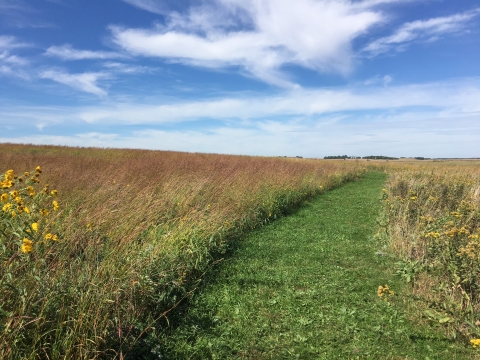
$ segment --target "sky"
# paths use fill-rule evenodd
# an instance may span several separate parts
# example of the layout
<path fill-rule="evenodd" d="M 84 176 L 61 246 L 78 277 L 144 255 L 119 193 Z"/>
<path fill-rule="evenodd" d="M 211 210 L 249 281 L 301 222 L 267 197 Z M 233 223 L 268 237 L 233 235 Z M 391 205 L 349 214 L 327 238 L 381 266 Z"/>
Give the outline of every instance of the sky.
<path fill-rule="evenodd" d="M 472 0 L 77 0 L 0 0 L 0 142 L 167 150 L 248 155 L 322 157 L 332 155 L 368 156 L 379 155 L 402 157 L 480 157 L 480 2 Z"/>

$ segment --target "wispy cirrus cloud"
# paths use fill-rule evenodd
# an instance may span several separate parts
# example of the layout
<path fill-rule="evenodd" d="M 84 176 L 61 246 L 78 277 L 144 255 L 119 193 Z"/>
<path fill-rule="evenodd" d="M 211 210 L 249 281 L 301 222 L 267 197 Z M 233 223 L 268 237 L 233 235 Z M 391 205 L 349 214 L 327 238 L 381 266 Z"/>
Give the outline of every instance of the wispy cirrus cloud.
<path fill-rule="evenodd" d="M 154 73 L 157 69 L 146 66 L 136 65 L 135 65 L 117 62 L 107 62 L 103 64 L 103 66 L 111 71 L 116 73 L 129 74 L 135 74 Z"/>
<path fill-rule="evenodd" d="M 123 1 L 140 9 L 153 13 L 157 14 L 164 15 L 168 14 L 178 9 L 179 7 L 186 6 L 190 3 L 194 3 L 194 0 L 183 0 L 180 2 L 176 0 L 164 0 L 160 1 L 156 0 L 123 0 Z"/>
<path fill-rule="evenodd" d="M 378 11 L 365 7 L 360 7 L 356 1 L 330 1 L 298 0 L 293 7 L 290 0 L 217 0 L 190 7 L 187 12 L 181 13 L 175 12 L 168 15 L 166 24 L 151 29 L 111 27 L 113 42 L 129 53 L 136 55 L 161 58 L 167 60 L 201 67 L 218 68 L 233 66 L 239 67 L 252 76 L 266 82 L 281 86 L 288 87 L 293 85 L 287 74 L 282 71 L 283 66 L 292 64 L 322 72 L 332 72 L 347 73 L 352 69 L 353 63 L 352 41 L 368 31 L 370 27 L 382 21 L 383 15 Z M 153 1 L 126 0 L 150 11 L 157 12 Z"/>
<path fill-rule="evenodd" d="M 8 137 L 0 136 L 0 142 L 9 142 L 79 146 L 158 149 L 184 151 L 276 156 L 281 155 L 294 156 L 321 157 L 334 154 L 345 154 L 361 156 L 381 154 L 393 156 L 470 157 L 478 156 L 475 150 L 479 140 L 479 125 L 473 122 L 471 117 L 455 115 L 447 116 L 437 113 L 422 113 L 409 112 L 392 116 L 383 114 L 370 118 L 368 122 L 350 123 L 332 118 L 316 119 L 307 123 L 299 124 L 297 120 L 286 124 L 278 121 L 263 121 L 252 124 L 236 124 L 220 123 L 215 127 L 207 129 L 187 130 L 146 128 L 142 130 L 126 131 L 115 125 L 104 132 L 93 131 L 76 133 L 69 135 L 51 135 L 47 133 L 25 134 Z"/>
<path fill-rule="evenodd" d="M 32 45 L 22 42 L 18 41 L 16 37 L 7 35 L 0 35 L 0 50 L 10 50 L 10 49 L 26 47 L 30 46 Z"/>
<path fill-rule="evenodd" d="M 54 27 L 54 25 L 50 23 L 41 20 L 41 16 L 39 11 L 25 0 L 0 0 L 0 21 L 2 25 L 14 28 L 39 28 Z"/>
<path fill-rule="evenodd" d="M 12 54 L 12 50 L 32 46 L 28 44 L 20 42 L 14 36 L 0 35 L 0 76 L 7 76 L 11 77 L 20 78 L 27 81 L 30 77 L 25 69 L 28 63 L 28 60 L 15 54 Z"/>
<path fill-rule="evenodd" d="M 419 20 L 403 24 L 396 32 L 389 36 L 378 39 L 372 42 L 363 48 L 362 52 L 367 53 L 373 56 L 396 49 L 402 49 L 415 41 L 431 41 L 438 40 L 442 35 L 461 32 L 467 30 L 469 22 L 474 18 L 480 14 L 480 9 L 476 9 L 465 13 L 455 14 L 450 16 L 433 18 L 425 20 Z"/>
<path fill-rule="evenodd" d="M 78 90 L 96 95 L 100 97 L 103 97 L 107 95 L 107 92 L 98 86 L 97 82 L 101 79 L 105 79 L 109 77 L 108 73 L 98 72 L 94 73 L 90 72 L 75 74 L 71 74 L 63 71 L 55 70 L 45 70 L 47 71 L 42 71 L 39 75 L 40 78 L 45 79 L 49 79 L 54 81 L 68 86 Z"/>
<path fill-rule="evenodd" d="M 67 61 L 101 59 L 99 60 L 111 59 L 124 58 L 125 56 L 119 53 L 106 51 L 98 51 L 84 50 L 74 49 L 70 44 L 66 44 L 61 46 L 51 46 L 46 50 L 45 55 L 58 57 L 62 59 Z"/>
<path fill-rule="evenodd" d="M 334 89 L 321 89 L 313 90 L 297 89 L 275 96 L 232 97 L 193 101 L 187 101 L 157 105 L 139 104 L 119 104 L 91 109 L 85 109 L 78 114 L 79 118 L 91 124 L 118 124 L 131 125 L 162 124 L 175 122 L 194 121 L 205 119 L 240 121 L 282 116 L 321 116 L 326 114 L 368 111 L 392 111 L 396 109 L 420 108 L 429 111 L 453 111 L 461 113 L 480 113 L 478 101 L 480 97 L 480 79 L 466 81 L 454 81 L 386 87 L 382 85 L 349 87 Z"/>
<path fill-rule="evenodd" d="M 19 123 L 21 131 L 2 136 L 0 141 L 59 144 L 81 146 L 127 147 L 263 155 L 285 155 L 320 156 L 342 153 L 354 155 L 388 154 L 393 156 L 466 157 L 479 156 L 475 153 L 480 136 L 480 124 L 477 120 L 480 113 L 480 79 L 476 78 L 419 84 L 382 86 L 380 78 L 369 86 L 360 85 L 325 89 L 283 91 L 275 96 L 258 94 L 240 95 L 193 101 L 166 101 L 159 105 L 120 102 L 110 99 L 99 106 L 33 107 L 2 104 L 0 108 L 0 127 Z M 48 127 L 68 129 L 71 123 L 76 124 L 75 129 L 82 128 L 79 132 L 68 131 L 69 135 L 56 136 L 49 134 Z M 186 122 L 202 123 L 205 119 L 208 126 L 188 126 Z M 26 133 L 24 128 L 43 129 Z M 180 127 L 172 126 L 174 122 L 183 123 Z"/>

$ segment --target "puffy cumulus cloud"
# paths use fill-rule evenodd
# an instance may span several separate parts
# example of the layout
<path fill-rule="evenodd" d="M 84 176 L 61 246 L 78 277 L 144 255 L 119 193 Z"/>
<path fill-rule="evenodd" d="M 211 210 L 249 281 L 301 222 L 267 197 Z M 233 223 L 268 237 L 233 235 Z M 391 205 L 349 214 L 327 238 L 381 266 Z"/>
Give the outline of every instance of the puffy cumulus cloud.
<path fill-rule="evenodd" d="M 364 47 L 363 52 L 374 56 L 395 49 L 404 49 L 404 47 L 415 40 L 432 41 L 436 40 L 442 35 L 458 32 L 465 31 L 469 22 L 475 17 L 480 14 L 480 9 L 476 9 L 471 11 L 459 14 L 455 14 L 450 16 L 433 18 L 425 20 L 419 20 L 403 24 L 396 32 L 389 36 L 378 39 Z"/>
<path fill-rule="evenodd" d="M 66 44 L 61 46 L 51 46 L 46 50 L 45 55 L 58 57 L 64 60 L 76 60 L 99 59 L 103 59 L 101 60 L 120 58 L 124 57 L 124 55 L 115 52 L 99 51 L 82 50 L 74 49 L 70 44 Z"/>
<path fill-rule="evenodd" d="M 93 94 L 98 96 L 103 97 L 107 95 L 106 91 L 102 89 L 97 85 L 97 81 L 104 78 L 108 78 L 110 76 L 108 74 L 100 72 L 96 73 L 86 72 L 88 73 L 71 74 L 63 71 L 55 70 L 47 70 L 43 71 L 39 74 L 40 78 L 53 80 L 54 81 L 68 86 L 81 91 Z"/>
<path fill-rule="evenodd" d="M 294 64 L 317 71 L 348 73 L 351 69 L 353 60 L 352 41 L 367 32 L 369 28 L 383 20 L 382 14 L 360 2 L 352 1 L 331 1 L 297 0 L 294 7 L 290 0 L 216 0 L 191 7 L 185 13 L 173 12 L 168 14 L 166 23 L 151 29 L 111 27 L 113 41 L 123 49 L 135 55 L 157 57 L 192 65 L 214 68 L 232 66 L 239 66 L 253 76 L 266 82 L 285 87 L 292 86 L 291 82 L 281 70 L 283 65 Z M 160 12 L 151 1 L 126 0 L 149 11 Z"/>

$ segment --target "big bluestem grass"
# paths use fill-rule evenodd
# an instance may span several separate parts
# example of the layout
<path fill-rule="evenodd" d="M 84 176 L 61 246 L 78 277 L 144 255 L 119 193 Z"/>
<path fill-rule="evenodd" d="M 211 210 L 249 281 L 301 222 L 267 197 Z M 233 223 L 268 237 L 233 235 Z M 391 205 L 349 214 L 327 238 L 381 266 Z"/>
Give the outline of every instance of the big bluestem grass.
<path fill-rule="evenodd" d="M 19 172 L 41 165 L 42 181 L 58 189 L 60 207 L 55 214 L 55 227 L 60 235 L 46 257 L 34 247 L 25 254 L 19 241 L 11 248 L 24 266 L 22 271 L 10 276 L 6 267 L 2 267 L 2 284 L 10 284 L 0 289 L 2 300 L 15 298 L 20 300 L 2 308 L 1 322 L 0 357 L 6 359 L 60 358 L 71 359 L 114 357 L 123 358 L 136 352 L 138 343 L 161 331 L 175 307 L 193 291 L 208 266 L 226 250 L 232 241 L 240 241 L 242 233 L 272 220 L 308 198 L 362 175 L 364 170 L 362 164 L 351 162 L 233 156 L 133 150 L 111 150 L 3 144 L 0 148 L 1 166 Z"/>

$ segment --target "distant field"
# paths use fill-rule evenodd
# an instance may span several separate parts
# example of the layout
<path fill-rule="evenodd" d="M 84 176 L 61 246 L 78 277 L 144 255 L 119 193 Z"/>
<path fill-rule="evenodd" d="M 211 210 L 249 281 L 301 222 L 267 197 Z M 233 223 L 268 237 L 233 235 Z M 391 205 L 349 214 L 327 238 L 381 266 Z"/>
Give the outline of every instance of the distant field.
<path fill-rule="evenodd" d="M 244 232 L 269 222 L 309 198 L 361 176 L 365 166 L 352 162 L 232 156 L 134 150 L 111 150 L 1 144 L 0 157 L 3 176 L 1 252 L 1 311 L 0 357 L 5 359 L 34 358 L 79 358 L 121 357 L 141 338 L 161 330 L 170 310 L 191 292 L 210 263 Z"/>

